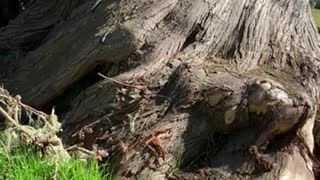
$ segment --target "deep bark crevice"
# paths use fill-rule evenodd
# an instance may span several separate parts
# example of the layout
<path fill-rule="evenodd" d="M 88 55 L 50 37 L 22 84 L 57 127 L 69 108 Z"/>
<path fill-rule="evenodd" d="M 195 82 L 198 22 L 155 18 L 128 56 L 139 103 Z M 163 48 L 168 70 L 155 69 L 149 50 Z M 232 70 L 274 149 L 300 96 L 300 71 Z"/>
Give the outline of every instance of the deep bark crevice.
<path fill-rule="evenodd" d="M 0 2 L 0 28 L 6 26 L 10 20 L 14 19 L 19 13 L 21 10 L 21 8 L 18 0 L 4 0 Z"/>
<path fill-rule="evenodd" d="M 186 39 L 181 48 L 181 52 L 182 51 L 188 46 L 193 43 L 197 41 L 200 41 L 199 37 L 197 37 L 202 30 L 203 32 L 204 28 L 200 25 L 202 24 L 196 24 L 194 28 L 191 32 L 190 35 L 188 35 Z"/>
<path fill-rule="evenodd" d="M 52 107 L 55 107 L 56 112 L 59 116 L 64 114 L 69 111 L 72 107 L 72 102 L 75 97 L 79 96 L 80 93 L 89 87 L 103 79 L 102 77 L 98 76 L 97 72 L 101 72 L 102 73 L 106 72 L 107 67 L 104 65 L 98 65 L 95 67 L 83 77 L 81 78 L 73 84 L 72 84 L 61 94 L 53 99 L 53 100 L 44 105 L 41 109 L 45 112 L 51 112 Z"/>

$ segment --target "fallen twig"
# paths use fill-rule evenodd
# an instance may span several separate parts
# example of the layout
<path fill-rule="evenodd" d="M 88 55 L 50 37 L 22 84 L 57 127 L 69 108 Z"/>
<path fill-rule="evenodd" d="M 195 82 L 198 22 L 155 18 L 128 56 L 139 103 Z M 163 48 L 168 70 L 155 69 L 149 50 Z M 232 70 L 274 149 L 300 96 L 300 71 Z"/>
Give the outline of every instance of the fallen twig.
<path fill-rule="evenodd" d="M 93 12 L 99 5 L 102 1 L 103 0 L 97 0 L 93 6 L 91 7 L 90 11 Z"/>
<path fill-rule="evenodd" d="M 125 86 L 135 88 L 141 90 L 145 90 L 146 88 L 140 85 L 132 85 L 125 83 L 122 82 L 106 76 L 100 73 L 98 73 L 98 75 L 105 79 L 109 80 L 115 83 Z"/>
<path fill-rule="evenodd" d="M 9 116 L 7 112 L 0 106 L 0 112 L 6 119 L 7 120 L 16 127 L 21 129 L 20 124 L 17 123 L 13 118 Z"/>
<path fill-rule="evenodd" d="M 155 93 L 151 92 L 146 86 L 138 85 L 131 85 L 114 79 L 106 76 L 100 73 L 97 74 L 103 78 L 118 84 L 128 87 L 134 88 L 140 90 L 144 92 L 144 94 L 149 95 L 151 95 L 163 98 L 169 101 L 170 102 L 172 101 L 171 98 Z"/>

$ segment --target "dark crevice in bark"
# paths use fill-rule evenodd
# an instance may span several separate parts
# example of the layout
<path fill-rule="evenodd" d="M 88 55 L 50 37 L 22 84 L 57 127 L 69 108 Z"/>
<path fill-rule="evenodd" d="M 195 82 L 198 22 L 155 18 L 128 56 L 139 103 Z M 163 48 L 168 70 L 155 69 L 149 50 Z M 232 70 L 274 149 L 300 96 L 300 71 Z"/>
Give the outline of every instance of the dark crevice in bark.
<path fill-rule="evenodd" d="M 57 115 L 62 116 L 67 112 L 71 110 L 72 106 L 72 101 L 82 92 L 86 89 L 99 81 L 103 80 L 103 78 L 97 75 L 99 74 L 96 73 L 100 72 L 102 73 L 107 72 L 107 66 L 98 64 L 90 71 L 84 76 L 77 81 L 72 84 L 61 94 L 48 103 L 43 106 L 42 110 L 45 112 L 50 113 L 53 106 L 54 108 L 55 106 L 56 113 Z M 63 116 L 59 118 L 63 119 Z"/>
<path fill-rule="evenodd" d="M 181 51 L 187 47 L 191 44 L 197 41 L 198 41 L 197 36 L 200 32 L 204 30 L 204 28 L 200 25 L 202 24 L 196 24 L 195 26 L 189 35 L 189 37 L 188 35 L 181 49 Z"/>
<path fill-rule="evenodd" d="M 185 152 L 183 153 L 180 168 L 181 172 L 190 172 L 201 169 L 207 167 L 211 167 L 210 162 L 217 154 L 224 146 L 228 139 L 228 135 L 224 134 L 214 133 L 210 133 L 210 131 L 206 132 L 202 132 L 202 135 L 197 137 L 191 136 L 189 138 L 187 134 L 184 138 L 185 145 Z M 191 125 L 199 125 L 199 122 L 196 122 L 199 117 L 200 116 L 194 116 L 194 118 L 191 118 L 190 122 L 191 122 L 187 130 L 188 130 L 192 129 Z"/>
<path fill-rule="evenodd" d="M 0 28 L 7 25 L 9 21 L 13 19 L 18 15 L 21 10 L 20 4 L 18 0 L 1 0 L 0 3 Z"/>
<path fill-rule="evenodd" d="M 317 144 L 316 143 L 314 150 L 314 156 L 316 157 L 320 157 L 320 146 Z M 315 177 L 315 179 L 320 179 L 320 173 L 319 164 L 318 167 L 314 167 Z M 318 158 L 317 158 L 318 160 L 320 159 Z"/>
<path fill-rule="evenodd" d="M 227 60 L 232 59 L 241 58 L 239 59 L 243 58 L 243 55 L 241 51 L 241 46 L 244 40 L 247 38 L 245 34 L 246 28 L 246 21 L 247 17 L 246 12 L 242 12 L 239 17 L 238 20 L 237 24 L 231 33 L 233 33 L 232 34 L 226 42 L 224 42 L 224 44 L 221 49 L 217 54 L 216 56 Z"/>
<path fill-rule="evenodd" d="M 242 54 L 240 48 L 241 50 L 241 45 L 244 38 L 245 38 L 245 33 L 244 35 L 245 31 L 245 23 L 243 23 L 240 27 L 238 35 L 238 42 L 233 43 L 237 45 L 236 46 L 234 53 L 233 51 L 233 56 L 235 56 L 235 52 L 237 51 L 237 53 L 239 56 L 239 58 L 242 58 Z"/>
<path fill-rule="evenodd" d="M 112 77 L 127 71 L 136 67 L 141 63 L 142 58 L 140 52 L 134 52 L 128 57 L 128 61 L 124 61 L 119 63 L 112 63 L 98 62 L 96 66 L 82 77 L 78 80 L 68 86 L 64 92 L 43 106 L 41 109 L 46 112 L 50 114 L 52 107 L 56 107 L 56 115 L 60 115 L 61 119 L 65 119 L 63 117 L 66 113 L 70 111 L 73 106 L 72 101 L 88 88 L 92 86 L 102 80 L 104 80 L 98 73 L 105 75 L 112 78 Z"/>

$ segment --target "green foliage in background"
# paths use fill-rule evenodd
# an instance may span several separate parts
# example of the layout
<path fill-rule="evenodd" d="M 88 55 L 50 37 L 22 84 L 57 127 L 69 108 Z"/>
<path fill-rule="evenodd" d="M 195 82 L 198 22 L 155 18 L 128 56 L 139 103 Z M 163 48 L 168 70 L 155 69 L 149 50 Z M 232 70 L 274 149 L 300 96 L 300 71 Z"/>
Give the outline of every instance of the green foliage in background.
<path fill-rule="evenodd" d="M 320 30 L 320 9 L 312 9 L 312 15 L 318 29 L 319 32 Z"/>

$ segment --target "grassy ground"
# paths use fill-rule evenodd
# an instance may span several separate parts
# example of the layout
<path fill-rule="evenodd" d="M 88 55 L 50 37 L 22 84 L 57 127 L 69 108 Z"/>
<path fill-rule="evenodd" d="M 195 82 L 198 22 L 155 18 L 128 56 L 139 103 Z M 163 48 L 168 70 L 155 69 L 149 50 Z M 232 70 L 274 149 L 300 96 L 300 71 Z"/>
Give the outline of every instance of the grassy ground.
<path fill-rule="evenodd" d="M 320 30 L 320 9 L 312 9 L 312 13 L 313 17 L 318 29 Z"/>
<path fill-rule="evenodd" d="M 0 179 L 19 180 L 47 180 L 51 179 L 55 176 L 57 180 L 111 180 L 111 175 L 106 173 L 103 176 L 101 169 L 96 161 L 91 162 L 86 164 L 79 160 L 74 159 L 69 161 L 56 161 L 50 157 L 40 158 L 31 148 L 23 147 L 23 146 L 12 148 L 13 149 L 10 153 L 6 150 L 5 146 L 0 145 Z"/>

